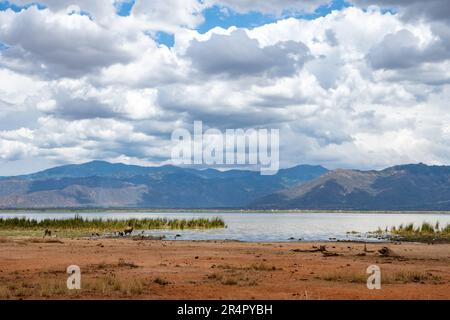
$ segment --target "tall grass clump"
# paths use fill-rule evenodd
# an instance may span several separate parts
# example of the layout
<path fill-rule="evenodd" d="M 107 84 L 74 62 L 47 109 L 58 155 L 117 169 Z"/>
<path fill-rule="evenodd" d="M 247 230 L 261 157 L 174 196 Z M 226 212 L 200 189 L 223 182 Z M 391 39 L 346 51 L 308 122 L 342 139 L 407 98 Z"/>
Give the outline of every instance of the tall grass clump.
<path fill-rule="evenodd" d="M 450 224 L 446 224 L 448 225 L 442 229 L 443 233 L 446 234 L 450 234 Z"/>
<path fill-rule="evenodd" d="M 448 224 L 444 227 L 441 227 L 439 223 L 433 225 L 427 222 L 423 222 L 421 226 L 414 227 L 414 224 L 402 225 L 398 227 L 393 226 L 389 232 L 393 235 L 399 236 L 405 240 L 413 240 L 417 241 L 424 240 L 439 240 L 450 241 L 450 224 Z"/>
<path fill-rule="evenodd" d="M 0 230 L 21 230 L 52 229 L 80 230 L 84 229 L 88 230 L 119 231 L 129 227 L 139 230 L 172 229 L 172 230 L 197 229 L 226 228 L 224 220 L 218 217 L 208 219 L 204 218 L 192 219 L 172 219 L 162 218 L 140 219 L 128 219 L 124 220 L 110 219 L 89 219 L 76 215 L 75 217 L 67 219 L 48 219 L 40 220 L 24 218 L 0 218 Z"/>

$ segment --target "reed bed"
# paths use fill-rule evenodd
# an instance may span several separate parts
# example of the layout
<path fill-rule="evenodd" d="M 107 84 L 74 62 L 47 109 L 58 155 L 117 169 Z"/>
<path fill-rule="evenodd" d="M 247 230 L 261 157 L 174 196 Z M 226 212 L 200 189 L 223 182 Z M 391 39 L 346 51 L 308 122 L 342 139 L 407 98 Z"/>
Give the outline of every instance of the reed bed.
<path fill-rule="evenodd" d="M 128 219 L 124 220 L 112 219 L 89 219 L 76 215 L 75 217 L 67 219 L 48 219 L 40 220 L 25 218 L 0 218 L 0 230 L 25 230 L 48 229 L 79 230 L 91 230 L 114 231 L 120 231 L 128 227 L 132 227 L 137 230 L 145 230 L 168 229 L 176 230 L 191 229 L 203 229 L 226 228 L 224 220 L 218 217 L 208 219 L 204 218 L 192 219 L 170 219 L 162 218 L 140 219 Z"/>
<path fill-rule="evenodd" d="M 417 241 L 422 242 L 433 241 L 450 242 L 450 224 L 445 225 L 447 226 L 442 226 L 438 223 L 434 224 L 435 225 L 425 222 L 421 225 L 416 227 L 412 223 L 404 225 L 402 224 L 397 227 L 393 227 L 389 230 L 387 229 L 383 231 L 381 228 L 375 233 L 378 234 L 383 235 L 385 234 L 397 237 L 405 241 Z"/>
<path fill-rule="evenodd" d="M 406 235 L 410 234 L 417 235 L 427 235 L 446 236 L 450 236 L 450 224 L 448 224 L 444 227 L 441 227 L 439 223 L 433 225 L 429 223 L 425 222 L 420 226 L 414 228 L 414 224 L 401 225 L 398 227 L 391 227 L 391 233 L 401 235 Z"/>

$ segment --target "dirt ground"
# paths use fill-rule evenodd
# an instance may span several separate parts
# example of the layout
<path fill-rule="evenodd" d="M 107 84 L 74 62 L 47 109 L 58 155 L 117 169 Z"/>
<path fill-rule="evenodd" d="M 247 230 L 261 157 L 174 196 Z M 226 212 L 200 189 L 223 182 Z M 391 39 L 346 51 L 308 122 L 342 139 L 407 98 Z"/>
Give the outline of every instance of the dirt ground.
<path fill-rule="evenodd" d="M 2 238 L 0 242 L 0 299 L 206 299 L 445 299 L 450 300 L 450 244 L 429 245 L 425 244 L 367 244 L 357 243 L 248 243 L 217 241 L 202 242 L 182 241 L 157 241 L 122 239 L 76 240 L 64 239 Z M 81 267 L 81 290 L 67 290 L 67 276 L 66 269 L 70 264 Z M 368 290 L 366 269 L 372 264 L 380 267 L 382 277 L 380 290 Z M 391 250 L 384 257 L 377 251 L 386 246 Z"/>

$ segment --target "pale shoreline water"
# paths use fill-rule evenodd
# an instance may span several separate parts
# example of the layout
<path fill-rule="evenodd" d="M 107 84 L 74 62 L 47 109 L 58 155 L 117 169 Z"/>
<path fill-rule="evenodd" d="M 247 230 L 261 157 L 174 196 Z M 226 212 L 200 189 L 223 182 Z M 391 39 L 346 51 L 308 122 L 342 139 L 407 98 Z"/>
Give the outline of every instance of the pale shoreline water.
<path fill-rule="evenodd" d="M 339 213 L 348 214 L 425 214 L 450 215 L 450 211 L 428 211 L 386 210 L 305 210 L 287 209 L 261 210 L 239 209 L 168 209 L 126 208 L 110 209 L 82 208 L 66 209 L 62 208 L 24 209 L 18 209 L 0 208 L 0 215 L 9 213 L 20 214 L 35 214 L 56 213 L 54 214 L 101 213 L 128 214 L 129 213 L 155 213 L 159 214 L 172 213 L 184 214 L 195 213 L 205 213 L 209 214 L 222 213 L 228 214 L 235 213 L 245 214 L 250 213 L 273 214 L 278 214 L 282 213 L 289 214 L 314 214 L 318 213 L 323 214 L 335 214 Z"/>
<path fill-rule="evenodd" d="M 146 235 L 165 236 L 168 240 L 175 239 L 178 234 L 177 240 L 233 240 L 247 242 L 275 242 L 298 241 L 364 241 L 373 242 L 385 240 L 375 238 L 368 233 L 378 230 L 411 223 L 419 225 L 425 222 L 434 224 L 438 222 L 442 225 L 450 224 L 450 213 L 378 213 L 338 212 L 306 213 L 296 214 L 290 213 L 229 212 L 114 212 L 109 212 L 0 212 L 0 218 L 6 218 L 23 217 L 40 220 L 48 218 L 53 219 L 62 219 L 71 218 L 78 215 L 84 218 L 123 219 L 138 218 L 157 218 L 180 219 L 203 218 L 219 217 L 225 220 L 227 229 L 191 230 L 157 230 L 145 231 Z"/>

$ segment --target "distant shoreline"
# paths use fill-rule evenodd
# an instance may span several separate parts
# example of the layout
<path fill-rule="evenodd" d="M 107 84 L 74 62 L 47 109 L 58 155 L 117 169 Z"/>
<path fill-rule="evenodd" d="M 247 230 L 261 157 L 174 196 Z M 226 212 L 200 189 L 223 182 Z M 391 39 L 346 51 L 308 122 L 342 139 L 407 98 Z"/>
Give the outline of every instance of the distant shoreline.
<path fill-rule="evenodd" d="M 334 213 L 357 214 L 450 214 L 450 211 L 432 211 L 420 210 L 416 211 L 412 210 L 366 210 L 298 210 L 261 210 L 239 209 L 169 209 L 147 208 L 116 208 L 118 209 L 110 208 L 51 208 L 39 209 L 35 208 L 25 209 L 20 208 L 14 209 L 0 209 L 0 213 L 63 213 L 275 213 L 309 214 L 318 213 Z"/>

